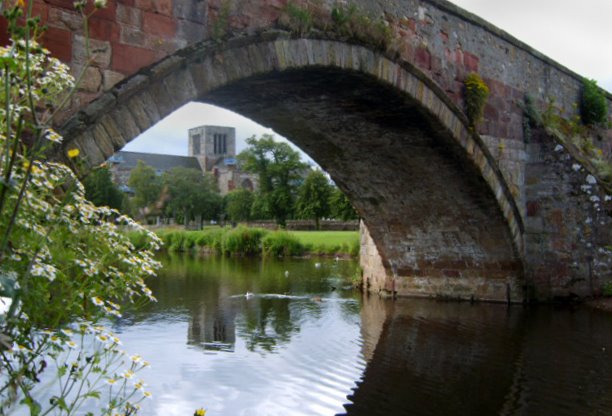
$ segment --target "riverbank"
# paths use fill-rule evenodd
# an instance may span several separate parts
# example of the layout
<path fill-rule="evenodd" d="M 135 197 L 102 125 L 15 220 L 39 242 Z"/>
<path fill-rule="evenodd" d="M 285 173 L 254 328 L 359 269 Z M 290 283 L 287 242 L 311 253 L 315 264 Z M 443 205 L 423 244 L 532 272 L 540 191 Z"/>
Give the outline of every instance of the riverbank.
<path fill-rule="evenodd" d="M 612 312 L 612 297 L 604 297 L 602 298 L 593 299 L 588 301 L 587 300 L 587 305 L 591 307 L 596 309 L 601 310 L 608 312 Z"/>
<path fill-rule="evenodd" d="M 159 228 L 151 229 L 164 241 L 164 248 L 170 252 L 203 252 L 227 255 L 291 257 L 316 256 L 326 256 L 359 257 L 359 231 L 272 231 L 260 228 L 240 226 L 234 228 L 215 226 L 196 231 L 171 228 Z M 139 234 L 129 234 L 131 240 L 134 245 L 138 247 L 140 238 Z"/>

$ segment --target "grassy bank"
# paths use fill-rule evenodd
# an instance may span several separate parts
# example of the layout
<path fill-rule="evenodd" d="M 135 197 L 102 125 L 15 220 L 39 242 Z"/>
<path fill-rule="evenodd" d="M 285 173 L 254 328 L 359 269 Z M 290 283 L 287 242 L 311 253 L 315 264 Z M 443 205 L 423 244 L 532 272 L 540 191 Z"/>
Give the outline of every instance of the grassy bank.
<path fill-rule="evenodd" d="M 309 255 L 324 256 L 346 256 L 357 257 L 359 253 L 359 233 L 355 231 L 271 231 L 258 228 L 239 227 L 229 228 L 212 227 L 197 231 L 170 229 L 164 229 L 154 230 L 163 241 L 165 249 L 173 252 L 204 251 L 227 255 L 261 256 L 305 256 Z M 138 247 L 140 243 L 140 236 L 136 234 L 129 234 L 133 244 Z"/>

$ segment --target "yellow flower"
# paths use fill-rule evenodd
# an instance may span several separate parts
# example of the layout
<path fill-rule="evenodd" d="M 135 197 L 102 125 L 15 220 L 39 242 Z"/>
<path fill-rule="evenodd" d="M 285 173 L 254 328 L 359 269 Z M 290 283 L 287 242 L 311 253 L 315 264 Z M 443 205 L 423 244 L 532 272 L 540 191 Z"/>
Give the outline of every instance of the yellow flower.
<path fill-rule="evenodd" d="M 68 150 L 67 154 L 70 159 L 71 157 L 71 159 L 76 157 L 79 156 L 80 152 L 79 149 L 75 148 Z"/>
<path fill-rule="evenodd" d="M 23 8 L 25 7 L 25 1 L 23 0 L 17 0 L 17 3 L 18 7 Z"/>
<path fill-rule="evenodd" d="M 195 410 L 194 416 L 205 416 L 206 412 L 206 410 L 202 408 Z"/>

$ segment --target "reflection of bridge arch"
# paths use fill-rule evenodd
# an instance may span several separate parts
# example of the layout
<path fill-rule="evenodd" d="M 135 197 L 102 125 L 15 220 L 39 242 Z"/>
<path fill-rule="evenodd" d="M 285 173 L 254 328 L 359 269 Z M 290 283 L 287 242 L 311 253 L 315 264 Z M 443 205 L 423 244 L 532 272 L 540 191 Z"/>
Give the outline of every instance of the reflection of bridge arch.
<path fill-rule="evenodd" d="M 189 101 L 205 101 L 234 110 L 289 137 L 323 167 L 352 201 L 364 220 L 380 254 L 385 271 L 377 286 L 401 293 L 455 293 L 459 296 L 505 299 L 507 288 L 516 293 L 521 275 L 522 225 L 516 204 L 495 162 L 477 135 L 471 134 L 461 113 L 439 88 L 411 65 L 397 62 L 364 47 L 330 40 L 314 39 L 289 39 L 282 33 L 264 41 L 256 37 L 230 40 L 221 46 L 205 43 L 187 48 L 136 74 L 106 93 L 67 123 L 64 129 L 67 137 L 66 146 L 79 146 L 91 165 L 96 165 L 165 116 Z"/>

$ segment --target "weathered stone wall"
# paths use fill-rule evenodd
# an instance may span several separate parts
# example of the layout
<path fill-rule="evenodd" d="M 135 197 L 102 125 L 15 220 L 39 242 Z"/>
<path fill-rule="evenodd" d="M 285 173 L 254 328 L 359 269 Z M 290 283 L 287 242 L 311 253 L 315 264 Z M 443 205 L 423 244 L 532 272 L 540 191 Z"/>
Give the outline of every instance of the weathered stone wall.
<path fill-rule="evenodd" d="M 525 302 L 525 288 L 526 282 L 522 277 L 518 278 L 516 273 L 520 268 L 512 269 L 499 264 L 477 271 L 473 270 L 464 261 L 456 260 L 452 261 L 444 260 L 432 265 L 430 269 L 416 269 L 409 273 L 403 272 L 393 264 L 390 271 L 384 266 L 376 245 L 366 226 L 362 222 L 361 229 L 361 239 L 360 262 L 362 270 L 362 284 L 365 291 L 376 293 L 383 297 L 403 296 L 416 297 L 433 297 L 442 299 L 463 300 L 477 300 L 514 303 Z"/>
<path fill-rule="evenodd" d="M 204 100 L 227 107 L 273 127 L 309 152 L 351 197 L 367 225 L 380 259 L 368 261 L 363 272 L 376 274 L 375 286 L 399 294 L 446 295 L 501 300 L 519 300 L 521 285 L 547 285 L 561 289 L 562 282 L 539 277 L 538 257 L 547 250 L 533 251 L 533 240 L 523 226 L 534 198 L 526 184 L 528 161 L 540 160 L 533 147 L 525 146 L 520 105 L 527 92 L 540 104 L 553 97 L 565 114 L 574 115 L 581 78 L 478 18 L 442 0 L 407 0 L 400 2 L 361 0 L 352 2 L 375 18 L 384 17 L 394 37 L 386 51 L 355 45 L 360 42 L 334 32 L 329 13 L 335 1 L 296 0 L 293 4 L 308 9 L 319 26 L 333 29 L 302 34 L 303 39 L 276 30 L 283 22 L 285 0 L 110 0 L 108 8 L 95 14 L 89 22 L 93 59 L 80 90 L 63 116 L 66 146 L 78 146 L 90 164 L 97 164 L 169 113 L 191 100 Z M 70 0 L 36 1 L 35 11 L 49 27 L 45 40 L 48 47 L 78 72 L 85 62 L 84 37 Z M 477 136 L 467 129 L 463 108 L 463 80 L 468 72 L 479 72 L 492 91 Z M 532 236 L 548 234 L 548 222 Z M 609 150 L 611 138 L 608 132 L 601 147 Z M 584 279 L 585 269 L 579 267 L 576 279 Z"/>
<path fill-rule="evenodd" d="M 531 279 L 530 286 L 534 290 L 533 297 L 541 299 L 575 296 L 579 297 L 600 295 L 602 286 L 612 281 L 612 198 L 598 182 L 565 148 L 540 130 L 527 145 L 526 181 L 525 190 L 527 200 L 526 207 L 527 212 L 525 235 L 527 272 Z"/>

